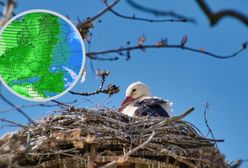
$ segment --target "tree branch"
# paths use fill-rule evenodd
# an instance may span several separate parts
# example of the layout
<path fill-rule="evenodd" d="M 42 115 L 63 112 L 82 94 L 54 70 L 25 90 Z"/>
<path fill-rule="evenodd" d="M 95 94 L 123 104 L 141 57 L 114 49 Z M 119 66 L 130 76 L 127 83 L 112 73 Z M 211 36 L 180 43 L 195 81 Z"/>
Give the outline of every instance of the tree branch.
<path fill-rule="evenodd" d="M 13 15 L 13 9 L 14 9 L 16 4 L 16 0 L 8 0 L 6 4 L 5 5 L 2 1 L 1 5 L 4 5 L 4 8 L 2 12 L 2 17 L 0 21 L 0 27 L 2 27 L 9 19 L 11 15 L 12 13 Z"/>
<path fill-rule="evenodd" d="M 110 10 L 112 9 L 110 8 L 113 8 L 116 4 L 120 2 L 120 0 L 116 0 L 114 1 L 104 9 L 98 13 L 94 16 L 90 18 L 89 18 L 84 22 L 88 22 L 88 21 L 92 22 L 99 18 L 104 14 Z"/>
<path fill-rule="evenodd" d="M 124 19 L 137 21 L 141 21 L 155 23 L 170 22 L 191 22 L 185 18 L 171 19 L 149 19 L 140 17 L 136 17 L 134 13 L 133 16 L 129 16 L 121 14 L 113 9 L 114 8 L 110 8 L 109 11 L 116 16 Z M 103 2 L 105 3 L 107 7 L 109 7 L 109 3 L 108 5 L 107 1 Z"/>
<path fill-rule="evenodd" d="M 120 0 L 116 0 L 114 1 L 108 6 L 104 9 L 97 13 L 95 16 L 87 18 L 86 20 L 82 22 L 80 20 L 79 22 L 76 26 L 83 38 L 87 40 L 89 31 L 93 26 L 92 23 L 93 22 L 97 19 L 99 18 L 108 11 L 119 2 L 120 2 Z"/>
<path fill-rule="evenodd" d="M 247 26 L 248 26 L 248 17 L 245 15 L 237 11 L 233 10 L 222 10 L 217 12 L 213 12 L 210 8 L 204 1 L 205 0 L 196 0 L 197 3 L 201 9 L 205 14 L 208 18 L 211 26 L 215 26 L 219 21 L 225 17 L 232 17 L 238 20 Z"/>
<path fill-rule="evenodd" d="M 26 127 L 24 125 L 17 123 L 13 121 L 8 120 L 6 119 L 0 118 L 0 121 L 12 124 L 13 125 L 20 127 Z"/>
<path fill-rule="evenodd" d="M 101 77 L 101 81 L 100 84 L 99 89 L 95 90 L 97 91 L 89 92 L 80 92 L 70 91 L 68 92 L 75 95 L 88 96 L 99 94 L 101 93 L 111 95 L 115 94 L 119 92 L 119 87 L 115 85 L 109 84 L 108 84 L 106 89 L 103 88 L 103 87 L 105 83 L 106 78 L 109 74 L 109 71 L 105 70 L 105 71 L 99 73 L 99 74 L 97 75 Z"/>
<path fill-rule="evenodd" d="M 15 109 L 26 118 L 27 118 L 27 119 L 30 123 L 35 124 L 35 122 L 22 110 L 10 101 L 1 94 L 0 93 L 0 98 L 9 105 Z"/>
<path fill-rule="evenodd" d="M 70 108 L 72 106 L 68 105 L 68 103 L 61 102 L 56 100 L 50 100 L 60 106 L 69 107 Z"/>
<path fill-rule="evenodd" d="M 21 109 L 27 108 L 38 107 L 36 106 L 43 107 L 49 107 L 47 108 L 52 107 L 57 107 L 58 105 L 58 103 L 54 102 L 57 104 L 48 104 L 44 103 L 32 104 L 23 105 L 15 106 L 15 108 L 12 108 L 14 107 L 11 108 L 0 110 L 0 113 L 3 113 L 12 111 L 16 110 L 16 108 Z M 73 101 L 64 103 L 67 104 L 72 104 L 77 102 L 77 100 L 75 100 Z"/>
<path fill-rule="evenodd" d="M 134 50 L 141 50 L 155 48 L 172 48 L 186 50 L 197 53 L 203 54 L 219 59 L 227 59 L 232 58 L 236 56 L 240 53 L 245 49 L 247 48 L 247 42 L 244 42 L 240 49 L 229 55 L 220 55 L 201 49 L 197 49 L 189 47 L 184 46 L 186 45 L 178 44 L 170 44 L 172 45 L 166 44 L 158 44 L 142 45 L 130 46 L 126 47 L 122 47 L 114 49 L 99 51 L 85 53 L 87 54 L 85 55 L 92 59 L 98 59 L 98 55 L 104 55 L 108 54 L 117 53 L 120 55 L 123 55 L 122 51 L 123 52 L 129 52 L 129 53 Z M 117 60 L 119 59 L 114 59 Z"/>
<path fill-rule="evenodd" d="M 190 22 L 195 23 L 195 20 L 191 18 L 188 18 L 184 16 L 177 14 L 171 11 L 166 11 L 155 9 L 154 9 L 147 7 L 141 5 L 137 3 L 132 0 L 126 0 L 128 3 L 130 5 L 136 9 L 144 12 L 152 14 L 158 16 L 167 16 L 179 19 L 183 19 L 188 21 L 186 22 Z"/>

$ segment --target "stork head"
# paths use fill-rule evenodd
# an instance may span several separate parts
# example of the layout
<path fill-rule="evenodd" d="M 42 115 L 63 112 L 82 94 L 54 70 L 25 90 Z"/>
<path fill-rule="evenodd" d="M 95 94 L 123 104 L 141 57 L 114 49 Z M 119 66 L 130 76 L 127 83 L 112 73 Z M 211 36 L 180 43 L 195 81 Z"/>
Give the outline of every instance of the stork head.
<path fill-rule="evenodd" d="M 142 97 L 149 96 L 150 96 L 150 92 L 147 86 L 143 83 L 139 81 L 137 82 L 135 82 L 129 85 L 126 91 L 126 97 L 130 97 L 135 100 L 136 99 L 138 99 Z"/>
<path fill-rule="evenodd" d="M 134 101 L 143 97 L 150 96 L 150 92 L 147 86 L 143 83 L 139 81 L 137 82 L 135 82 L 129 85 L 126 91 L 126 96 L 122 103 L 120 108 L 117 110 L 120 112 L 129 104 Z"/>

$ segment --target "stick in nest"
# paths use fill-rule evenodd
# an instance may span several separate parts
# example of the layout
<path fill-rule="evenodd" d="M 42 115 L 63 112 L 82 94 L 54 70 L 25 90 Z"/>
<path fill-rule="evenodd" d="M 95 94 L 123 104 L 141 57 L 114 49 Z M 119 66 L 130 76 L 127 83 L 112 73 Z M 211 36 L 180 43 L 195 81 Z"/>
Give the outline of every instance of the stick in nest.
<path fill-rule="evenodd" d="M 155 134 L 155 132 L 153 131 L 149 138 L 144 142 L 138 146 L 134 148 L 128 152 L 124 155 L 119 157 L 118 159 L 108 163 L 107 164 L 100 167 L 101 168 L 107 168 L 115 164 L 119 164 L 123 163 L 127 161 L 129 156 L 135 152 L 142 148 L 151 141 Z"/>

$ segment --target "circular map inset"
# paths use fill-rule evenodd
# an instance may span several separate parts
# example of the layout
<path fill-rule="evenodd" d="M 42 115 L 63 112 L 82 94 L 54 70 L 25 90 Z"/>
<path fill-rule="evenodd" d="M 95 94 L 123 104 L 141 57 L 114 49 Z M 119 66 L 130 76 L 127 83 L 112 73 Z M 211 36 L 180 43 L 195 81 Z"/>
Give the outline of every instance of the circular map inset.
<path fill-rule="evenodd" d="M 75 85 L 82 73 L 84 67 L 85 57 L 85 51 L 82 38 L 77 29 L 69 20 L 61 15 L 51 11 L 43 10 L 32 10 L 21 13 L 13 18 L 1 29 L 0 36 L 0 79 L 5 86 L 14 94 L 25 99 L 36 101 L 47 101 L 61 96 L 71 89 Z"/>

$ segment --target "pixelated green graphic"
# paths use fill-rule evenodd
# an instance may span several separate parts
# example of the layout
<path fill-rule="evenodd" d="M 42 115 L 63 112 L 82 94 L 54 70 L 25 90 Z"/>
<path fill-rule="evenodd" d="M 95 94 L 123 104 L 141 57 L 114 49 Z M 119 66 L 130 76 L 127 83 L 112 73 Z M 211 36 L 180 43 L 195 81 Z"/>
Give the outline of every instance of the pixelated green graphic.
<path fill-rule="evenodd" d="M 32 13 L 29 13 L 15 19 L 5 27 L 0 36 L 0 75 L 4 83 L 15 93 L 27 98 L 38 99 L 45 99 L 56 96 L 64 91 L 71 86 L 78 77 L 77 77 L 81 70 L 83 57 L 82 45 L 77 33 L 66 21 L 55 15 L 49 13 L 39 12 Z"/>

